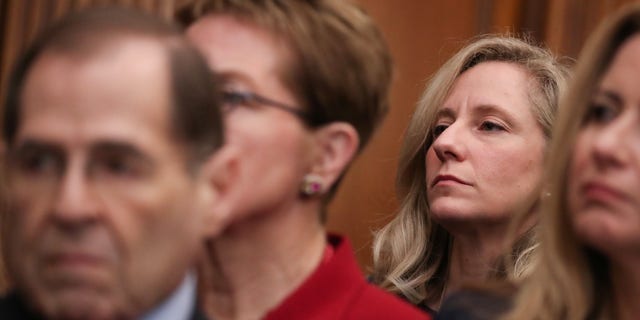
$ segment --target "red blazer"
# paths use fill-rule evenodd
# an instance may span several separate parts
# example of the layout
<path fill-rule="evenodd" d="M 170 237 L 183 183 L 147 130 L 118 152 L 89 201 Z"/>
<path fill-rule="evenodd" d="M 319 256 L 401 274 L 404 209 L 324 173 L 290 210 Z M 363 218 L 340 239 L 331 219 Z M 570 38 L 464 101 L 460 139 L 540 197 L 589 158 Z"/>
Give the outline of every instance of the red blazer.
<path fill-rule="evenodd" d="M 266 315 L 265 320 L 288 319 L 316 319 L 320 320 L 337 319 L 430 319 L 429 315 L 420 311 L 416 308 L 395 296 L 384 291 L 367 282 L 361 273 L 357 264 L 348 240 L 337 236 L 329 236 L 328 240 L 334 251 L 333 255 L 329 260 L 322 263 L 309 277 L 306 281 L 277 307 Z"/>

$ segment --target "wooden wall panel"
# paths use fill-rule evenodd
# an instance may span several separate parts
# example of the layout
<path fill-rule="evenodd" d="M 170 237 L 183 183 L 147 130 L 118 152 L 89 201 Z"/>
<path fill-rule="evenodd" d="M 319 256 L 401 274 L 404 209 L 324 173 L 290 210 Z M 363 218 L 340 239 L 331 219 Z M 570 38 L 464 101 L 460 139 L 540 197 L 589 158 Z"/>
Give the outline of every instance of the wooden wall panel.
<path fill-rule="evenodd" d="M 587 37 L 602 20 L 608 14 L 613 12 L 620 7 L 627 3 L 638 2 L 631 0 L 601 0 L 597 1 L 573 0 L 564 0 L 560 1 L 551 1 L 548 10 L 548 21 L 545 39 L 548 46 L 557 52 L 572 57 L 577 57 Z"/>
<path fill-rule="evenodd" d="M 65 14 L 71 11 L 72 9 L 72 1 L 70 0 L 57 0 L 59 1 L 54 1 L 54 3 L 52 11 L 52 20 L 56 20 L 60 18 Z"/>
<path fill-rule="evenodd" d="M 21 25 L 23 24 L 23 15 L 24 7 L 22 2 L 5 2 L 3 6 L 7 9 L 3 12 L 7 15 L 0 17 L 0 23 L 3 23 L 3 33 L 0 41 L 2 41 L 2 52 L 0 52 L 0 66 L 2 73 L 0 77 L 0 99 L 4 104 L 6 85 L 8 76 L 18 51 L 19 51 L 20 39 L 22 31 Z"/>

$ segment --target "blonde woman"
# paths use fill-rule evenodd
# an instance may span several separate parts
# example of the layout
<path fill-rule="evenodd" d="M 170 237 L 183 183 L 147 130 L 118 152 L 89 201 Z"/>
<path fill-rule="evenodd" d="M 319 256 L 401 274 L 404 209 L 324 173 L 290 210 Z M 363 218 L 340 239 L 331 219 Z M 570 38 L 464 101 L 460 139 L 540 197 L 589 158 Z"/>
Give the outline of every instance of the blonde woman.
<path fill-rule="evenodd" d="M 564 87 L 568 72 L 549 52 L 517 38 L 505 36 L 485 36 L 470 43 L 451 58 L 437 71 L 427 86 L 408 127 L 401 153 L 397 180 L 398 194 L 401 206 L 395 219 L 377 233 L 374 243 L 374 282 L 430 312 L 437 311 L 444 296 L 467 281 L 482 281 L 496 271 L 496 260 L 506 245 L 504 238 L 510 218 L 519 209 L 535 210 L 540 188 L 544 156 L 559 95 Z M 527 234 L 536 221 L 531 218 L 521 230 L 521 249 L 525 250 L 534 242 Z"/>

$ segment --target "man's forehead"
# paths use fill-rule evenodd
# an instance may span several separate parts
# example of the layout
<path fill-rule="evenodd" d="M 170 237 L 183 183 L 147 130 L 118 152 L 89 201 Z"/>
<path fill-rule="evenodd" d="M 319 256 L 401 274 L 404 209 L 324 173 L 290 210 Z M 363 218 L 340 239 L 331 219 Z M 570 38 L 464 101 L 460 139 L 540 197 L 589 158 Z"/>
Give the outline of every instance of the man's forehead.
<path fill-rule="evenodd" d="M 160 96 L 168 99 L 170 90 L 169 68 L 165 52 L 157 42 L 140 39 L 121 42 L 117 45 L 108 46 L 99 52 L 89 55 L 77 55 L 72 52 L 48 50 L 39 56 L 30 69 L 23 87 L 21 98 L 22 108 L 34 107 L 39 108 L 45 108 L 52 107 L 48 100 L 31 103 L 34 99 L 47 97 L 57 102 L 84 98 L 84 104 L 77 107 L 82 108 L 88 108 L 95 104 L 113 101 L 128 102 L 132 104 L 143 98 L 150 99 L 155 96 Z M 80 88 L 85 90 L 74 90 Z"/>
<path fill-rule="evenodd" d="M 170 90 L 166 58 L 157 45 L 151 42 L 139 42 L 127 41 L 120 46 L 83 60 L 75 60 L 70 56 L 54 51 L 43 54 L 34 65 L 26 81 L 22 94 L 20 123 L 18 127 L 18 136 L 43 136 L 59 134 L 88 137 L 114 136 L 143 134 L 154 135 L 167 139 L 170 135 Z"/>
<path fill-rule="evenodd" d="M 53 45 L 42 52 L 31 67 L 31 71 L 37 67 L 39 61 L 65 61 L 71 66 L 81 67 L 85 68 L 94 65 L 128 65 L 133 67 L 148 66 L 155 62 L 153 69 L 166 69 L 168 65 L 167 45 L 158 39 L 137 35 L 113 35 L 102 41 L 87 42 L 83 45 L 79 45 L 73 47 Z"/>

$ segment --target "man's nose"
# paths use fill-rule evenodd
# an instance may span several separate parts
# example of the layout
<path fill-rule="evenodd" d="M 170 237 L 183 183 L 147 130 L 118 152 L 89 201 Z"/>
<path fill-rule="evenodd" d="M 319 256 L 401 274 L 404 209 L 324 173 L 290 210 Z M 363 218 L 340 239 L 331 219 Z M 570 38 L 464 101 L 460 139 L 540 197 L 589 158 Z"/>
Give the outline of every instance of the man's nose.
<path fill-rule="evenodd" d="M 55 219 L 64 224 L 73 225 L 88 223 L 96 219 L 98 205 L 97 200 L 93 192 L 87 171 L 80 163 L 75 164 L 71 164 L 64 173 L 59 182 L 54 201 L 53 212 Z"/>

